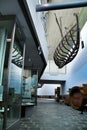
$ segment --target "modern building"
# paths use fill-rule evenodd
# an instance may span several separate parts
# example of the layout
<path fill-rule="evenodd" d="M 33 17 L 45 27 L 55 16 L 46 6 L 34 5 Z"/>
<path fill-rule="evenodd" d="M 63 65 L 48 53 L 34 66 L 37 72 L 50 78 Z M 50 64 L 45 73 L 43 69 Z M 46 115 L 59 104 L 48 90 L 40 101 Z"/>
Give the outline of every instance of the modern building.
<path fill-rule="evenodd" d="M 58 86 L 60 88 L 59 92 L 60 92 L 61 101 L 69 95 L 69 89 L 74 86 L 78 86 L 82 88 L 84 85 L 87 86 L 87 60 L 86 62 L 87 54 L 87 35 L 86 37 L 87 31 L 87 0 L 76 0 L 70 1 L 72 0 L 32 0 L 0 0 L 0 130 L 10 130 L 14 129 L 14 130 L 18 129 L 19 124 L 20 120 L 26 116 L 26 108 L 30 110 L 31 114 L 33 110 L 29 107 L 37 105 L 37 97 L 41 98 L 47 98 L 52 99 L 56 98 L 55 95 L 55 90 Z M 87 93 L 85 93 L 85 98 L 87 102 Z M 30 130 L 34 128 L 29 127 Z M 37 129 L 39 130 L 37 124 Z M 28 130 L 28 128 L 25 129 Z"/>

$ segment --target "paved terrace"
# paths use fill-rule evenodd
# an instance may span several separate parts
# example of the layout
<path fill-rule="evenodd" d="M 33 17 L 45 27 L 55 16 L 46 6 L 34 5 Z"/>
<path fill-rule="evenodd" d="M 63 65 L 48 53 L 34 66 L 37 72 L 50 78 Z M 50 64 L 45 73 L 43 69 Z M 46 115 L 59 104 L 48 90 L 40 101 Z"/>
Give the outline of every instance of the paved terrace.
<path fill-rule="evenodd" d="M 76 110 L 75 110 L 69 106 L 67 106 L 64 104 L 59 104 L 55 102 L 55 100 L 39 99 L 38 102 L 37 106 L 35 106 L 32 108 L 27 108 L 26 117 L 21 119 L 20 129 L 18 130 L 87 130 L 87 112 L 85 112 L 82 114 L 80 114 L 80 112 Z"/>

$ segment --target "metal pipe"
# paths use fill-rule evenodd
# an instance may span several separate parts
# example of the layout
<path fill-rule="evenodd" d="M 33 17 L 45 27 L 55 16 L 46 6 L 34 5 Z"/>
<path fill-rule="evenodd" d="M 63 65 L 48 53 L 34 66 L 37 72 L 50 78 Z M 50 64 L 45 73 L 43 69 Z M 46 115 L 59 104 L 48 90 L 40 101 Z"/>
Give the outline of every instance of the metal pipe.
<path fill-rule="evenodd" d="M 37 5 L 36 6 L 36 12 L 44 11 L 55 10 L 65 9 L 74 8 L 87 7 L 87 0 L 77 0 L 79 1 L 65 2 L 58 2 L 49 4 Z"/>

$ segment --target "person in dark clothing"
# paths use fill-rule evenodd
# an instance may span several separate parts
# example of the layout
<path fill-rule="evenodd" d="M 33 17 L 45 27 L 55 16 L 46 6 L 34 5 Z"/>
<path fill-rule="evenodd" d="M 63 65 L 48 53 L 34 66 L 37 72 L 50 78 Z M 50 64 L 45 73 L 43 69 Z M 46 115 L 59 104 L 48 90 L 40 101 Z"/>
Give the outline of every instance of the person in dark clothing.
<path fill-rule="evenodd" d="M 86 110 L 84 109 L 87 109 L 87 105 L 86 107 L 87 102 L 84 98 L 82 104 L 80 108 L 81 113 L 79 114 L 84 114 L 82 113 Z"/>

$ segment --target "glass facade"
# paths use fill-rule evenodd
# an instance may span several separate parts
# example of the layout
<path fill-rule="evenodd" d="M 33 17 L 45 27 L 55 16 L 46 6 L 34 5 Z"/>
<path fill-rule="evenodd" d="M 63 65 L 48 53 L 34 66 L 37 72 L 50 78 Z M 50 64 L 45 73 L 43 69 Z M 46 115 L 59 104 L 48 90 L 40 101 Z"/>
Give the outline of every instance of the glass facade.
<path fill-rule="evenodd" d="M 8 102 L 8 106 L 9 110 L 7 112 L 7 127 L 8 127 L 17 121 L 20 117 L 21 100 L 21 94 L 22 78 L 22 68 L 23 54 L 20 49 L 20 52 L 19 50 L 19 46 L 18 48 L 16 41 L 13 46 L 12 54 L 12 58 L 10 66 L 10 73 L 9 82 L 9 86 L 8 90 L 9 88 Z"/>
<path fill-rule="evenodd" d="M 20 27 L 19 23 L 16 18 L 15 16 L 0 16 L 0 130 L 8 128 L 11 126 L 20 119 L 21 105 L 21 95 L 22 81 L 23 59 L 24 53 L 23 55 L 24 47 L 24 35 Z"/>
<path fill-rule="evenodd" d="M 22 103 L 23 107 L 25 105 L 36 105 L 37 97 L 37 87 L 38 79 L 38 75 L 37 71 L 29 70 L 24 70 L 23 76 L 23 80 L 22 93 Z"/>
<path fill-rule="evenodd" d="M 0 130 L 2 129 L 3 119 L 3 114 L 4 110 L 3 103 L 3 86 L 2 81 L 3 73 L 4 59 L 5 55 L 6 43 L 6 30 L 4 28 L 0 28 Z"/>

